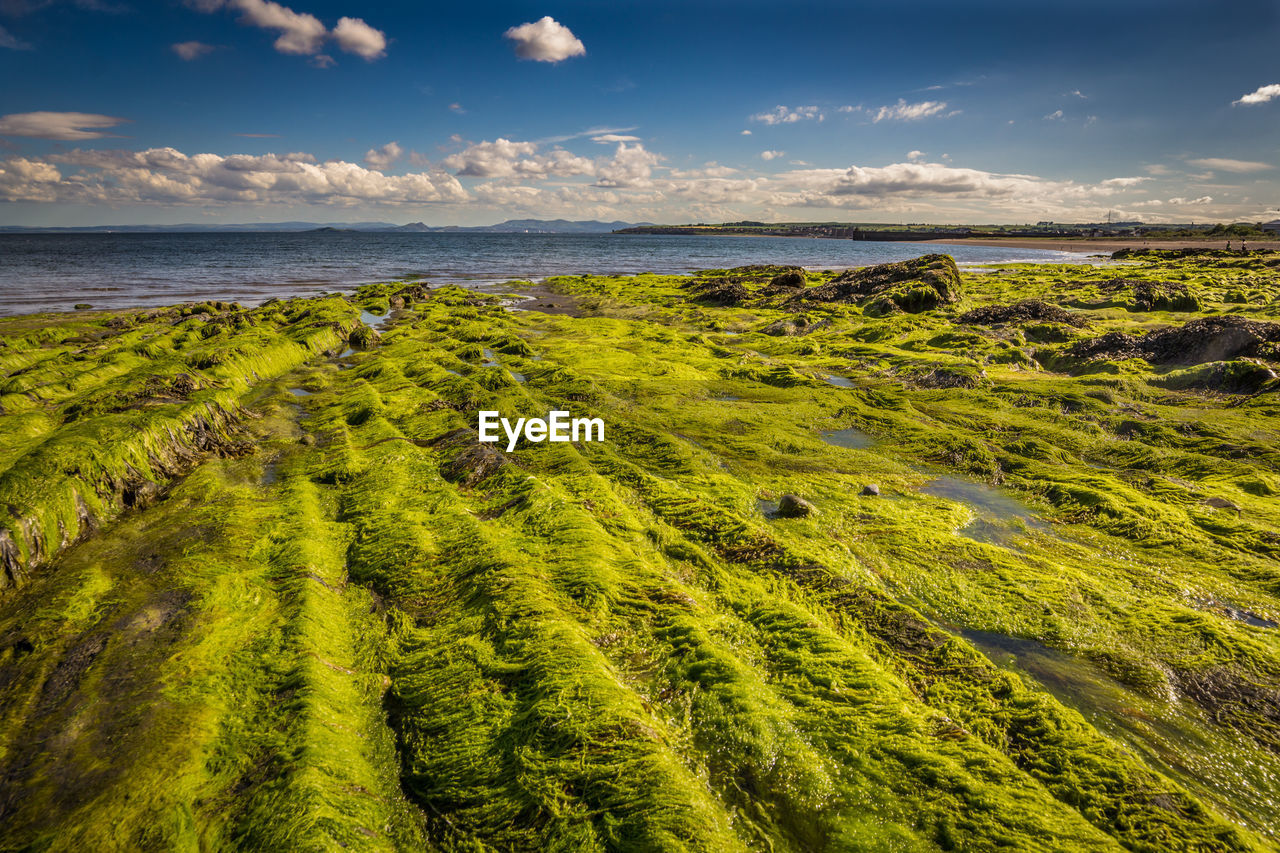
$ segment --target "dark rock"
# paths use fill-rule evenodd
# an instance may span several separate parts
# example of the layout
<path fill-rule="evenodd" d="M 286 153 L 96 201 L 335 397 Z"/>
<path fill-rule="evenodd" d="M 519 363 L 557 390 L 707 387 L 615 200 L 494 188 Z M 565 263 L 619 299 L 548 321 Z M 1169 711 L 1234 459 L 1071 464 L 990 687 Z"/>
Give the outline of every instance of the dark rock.
<path fill-rule="evenodd" d="M 695 300 L 712 305 L 726 307 L 731 307 L 739 305 L 749 296 L 749 292 L 743 284 L 725 279 L 710 279 L 700 284 L 696 289 Z"/>
<path fill-rule="evenodd" d="M 759 331 L 772 336 L 794 336 L 807 334 L 828 325 L 828 321 L 814 322 L 802 314 L 777 320 Z"/>
<path fill-rule="evenodd" d="M 1189 289 L 1185 283 L 1150 281 L 1119 278 L 1107 281 L 1100 285 L 1100 289 L 1107 292 L 1130 291 L 1132 297 L 1131 310 L 1140 311 L 1199 311 L 1202 307 L 1200 301 Z"/>
<path fill-rule="evenodd" d="M 1117 360 L 1129 358 L 1143 358 L 1153 364 L 1177 364 L 1192 365 L 1241 357 L 1266 356 L 1273 350 L 1268 345 L 1280 344 L 1280 324 L 1259 322 L 1236 316 L 1221 316 L 1192 320 L 1180 327 L 1152 331 L 1139 338 L 1118 332 L 1112 332 L 1097 338 L 1079 342 L 1066 350 L 1068 356 L 1089 360 Z"/>
<path fill-rule="evenodd" d="M 817 513 L 816 507 L 808 501 L 793 494 L 783 494 L 779 500 L 777 515 L 784 518 L 790 518 L 807 517 Z"/>
<path fill-rule="evenodd" d="M 866 312 L 878 316 L 901 311 L 917 313 L 957 301 L 961 297 L 960 275 L 953 259 L 949 255 L 933 254 L 916 259 L 849 270 L 825 284 L 802 289 L 792 299 L 793 303 L 812 302 L 862 303 Z"/>
<path fill-rule="evenodd" d="M 1086 319 L 1059 306 L 1033 299 L 1027 299 L 1008 305 L 985 306 L 968 311 L 957 318 L 960 323 L 987 325 L 1006 323 L 1019 323 L 1033 321 L 1056 323 L 1077 327 L 1082 327 L 1088 324 Z"/>
<path fill-rule="evenodd" d="M 794 289 L 806 287 L 808 282 L 807 277 L 803 270 L 797 269 L 775 275 L 769 282 L 769 287 Z"/>
<path fill-rule="evenodd" d="M 1217 509 L 1224 509 L 1234 511 L 1238 515 L 1242 512 L 1242 508 L 1230 500 L 1215 496 L 1206 499 L 1201 502 L 1205 505 Z"/>
<path fill-rule="evenodd" d="M 880 490 L 877 484 L 868 484 L 863 486 L 861 491 L 861 495 L 866 496 L 880 496 Z"/>
<path fill-rule="evenodd" d="M 472 487 L 511 463 L 506 456 L 490 444 L 480 442 L 476 433 L 468 428 L 459 428 L 432 440 L 430 445 L 442 451 L 454 451 L 441 466 L 441 474 L 447 480 L 464 487 Z"/>
<path fill-rule="evenodd" d="M 77 303 L 72 307 L 76 310 L 87 310 L 92 309 L 92 305 L 88 303 Z"/>
<path fill-rule="evenodd" d="M 348 338 L 348 342 L 352 348 L 366 349 L 376 346 L 380 339 L 378 332 L 370 327 L 362 324 L 358 326 L 349 333 Z"/>

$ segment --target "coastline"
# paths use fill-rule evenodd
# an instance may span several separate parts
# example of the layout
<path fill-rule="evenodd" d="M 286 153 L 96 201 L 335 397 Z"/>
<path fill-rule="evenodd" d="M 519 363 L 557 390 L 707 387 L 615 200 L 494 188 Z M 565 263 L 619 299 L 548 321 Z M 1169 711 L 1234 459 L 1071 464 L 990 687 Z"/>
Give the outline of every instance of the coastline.
<path fill-rule="evenodd" d="M 945 239 L 918 241 L 924 243 L 942 245 L 962 245 L 1022 249 L 1040 249 L 1050 251 L 1111 253 L 1126 248 L 1180 249 L 1187 248 L 1225 249 L 1228 241 L 1179 240 L 1161 241 L 1138 238 L 1126 239 L 1107 238 L 1103 239 L 1081 238 L 1065 238 L 1061 239 L 1030 237 L 1018 238 L 1003 238 Z M 1280 240 L 1245 240 L 1249 249 L 1280 250 Z M 1229 242 L 1234 250 L 1240 247 L 1240 239 L 1234 238 Z"/>

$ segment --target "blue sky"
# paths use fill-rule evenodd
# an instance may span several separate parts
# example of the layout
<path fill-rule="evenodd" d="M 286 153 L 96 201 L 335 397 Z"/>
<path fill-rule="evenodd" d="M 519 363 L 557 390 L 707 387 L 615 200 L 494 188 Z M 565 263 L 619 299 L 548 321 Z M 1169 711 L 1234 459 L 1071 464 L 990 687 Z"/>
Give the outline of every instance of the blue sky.
<path fill-rule="evenodd" d="M 524 216 L 689 222 L 733 219 L 969 222 L 1088 221 L 1114 214 L 1149 221 L 1259 220 L 1280 217 L 1280 4 L 1273 2 L 1077 2 L 1045 12 L 1039 4 L 770 2 L 355 3 L 350 0 L 0 0 L 0 224 L 389 220 L 476 224 Z"/>

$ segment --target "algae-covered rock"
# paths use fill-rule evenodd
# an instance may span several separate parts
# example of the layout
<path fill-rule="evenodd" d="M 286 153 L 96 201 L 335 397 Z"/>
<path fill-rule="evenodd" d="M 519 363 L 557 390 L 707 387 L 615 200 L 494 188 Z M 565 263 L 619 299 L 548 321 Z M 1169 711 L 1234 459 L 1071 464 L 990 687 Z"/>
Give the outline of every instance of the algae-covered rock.
<path fill-rule="evenodd" d="M 769 282 L 769 286 L 773 288 L 779 288 L 794 289 L 806 287 L 808 282 L 805 272 L 800 269 L 795 269 L 775 275 Z"/>
<path fill-rule="evenodd" d="M 1087 319 L 1060 307 L 1037 299 L 1026 299 L 1007 305 L 999 305 L 985 306 L 971 310 L 960 315 L 957 320 L 962 323 L 981 325 L 1036 322 L 1060 324 L 1076 327 L 1082 327 L 1088 324 Z"/>
<path fill-rule="evenodd" d="M 793 494 L 784 494 L 779 499 L 777 515 L 784 518 L 794 518 L 807 517 L 817 513 L 817 508 L 809 501 Z"/>
<path fill-rule="evenodd" d="M 1182 364 L 1193 365 L 1236 358 L 1271 354 L 1268 345 L 1280 344 L 1280 324 L 1262 322 L 1235 316 L 1221 316 L 1194 319 L 1179 327 L 1159 330 L 1137 337 L 1120 332 L 1110 332 L 1097 338 L 1081 341 L 1066 350 L 1069 357 L 1087 360 L 1120 360 L 1130 358 L 1142 358 L 1153 364 Z"/>
<path fill-rule="evenodd" d="M 953 258 L 943 254 L 930 254 L 916 259 L 849 270 L 825 284 L 803 289 L 792 298 L 796 302 L 865 303 L 873 307 L 875 317 L 890 313 L 895 309 L 909 313 L 919 313 L 958 301 L 961 296 L 961 279 Z"/>
<path fill-rule="evenodd" d="M 468 428 L 459 428 L 434 439 L 429 443 L 444 455 L 445 460 L 441 466 L 441 474 L 446 480 L 468 488 L 486 479 L 510 463 L 506 456 L 491 444 L 481 443 L 475 431 Z"/>
<path fill-rule="evenodd" d="M 1101 291 L 1113 293 L 1128 290 L 1131 294 L 1132 302 L 1129 306 L 1131 310 L 1144 312 L 1155 311 L 1169 311 L 1192 312 L 1201 310 L 1201 301 L 1188 287 L 1185 283 L 1177 282 L 1139 280 L 1118 278 L 1104 283 L 1100 286 Z"/>
<path fill-rule="evenodd" d="M 353 348 L 364 349 L 368 349 L 376 346 L 380 339 L 379 333 L 370 327 L 362 324 L 353 329 L 348 336 L 348 342 Z"/>

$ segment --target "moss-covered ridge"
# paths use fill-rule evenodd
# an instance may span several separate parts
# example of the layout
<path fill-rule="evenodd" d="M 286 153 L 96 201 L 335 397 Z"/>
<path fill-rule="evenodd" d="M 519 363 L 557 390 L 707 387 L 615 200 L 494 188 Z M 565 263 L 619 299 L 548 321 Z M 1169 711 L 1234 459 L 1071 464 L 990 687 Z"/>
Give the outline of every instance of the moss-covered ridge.
<path fill-rule="evenodd" d="M 365 287 L 352 299 L 266 305 L 287 319 L 272 331 L 294 341 L 300 325 L 388 315 L 365 350 L 320 347 L 293 367 L 223 388 L 188 360 L 160 379 L 121 386 L 132 407 L 161 409 L 217 393 L 235 411 L 235 453 L 202 453 L 148 501 L 111 516 L 0 597 L 0 848 L 895 850 L 1243 850 L 1273 847 L 1280 751 L 1277 536 L 1280 477 L 1274 392 L 1176 381 L 1187 369 L 1272 362 L 1266 352 L 1189 367 L 1138 358 L 1072 359 L 1070 347 L 1115 332 L 1135 338 L 1206 317 L 1274 321 L 1280 289 L 1265 255 L 1240 258 L 1148 259 L 1122 270 L 1126 278 L 1185 282 L 1202 300 L 1201 312 L 1135 311 L 1106 289 L 1115 269 L 1021 266 L 962 276 L 962 299 L 920 312 L 871 317 L 868 302 L 792 302 L 797 288 L 821 288 L 836 275 L 779 269 L 720 270 L 693 277 L 567 277 L 547 282 L 581 317 L 504 310 L 498 300 L 453 288 Z M 474 441 L 479 408 L 530 417 L 557 407 L 606 420 L 604 443 L 522 444 L 508 455 Z M 30 380 L 0 417 L 20 462 L 77 410 L 117 417 L 85 381 L 85 394 Z M 31 352 L 100 333 L 112 316 L 0 321 L 6 377 L 59 365 Z M 165 340 L 175 318 L 130 320 L 135 346 Z M 766 511 L 784 493 L 811 500 L 817 514 L 781 519 Z M 89 357 L 94 383 L 120 381 L 130 364 Z M 1061 310 L 984 311 L 1030 298 Z M 720 302 L 701 294 L 732 285 L 743 295 Z M 333 315 L 288 316 L 330 302 Z"/>

